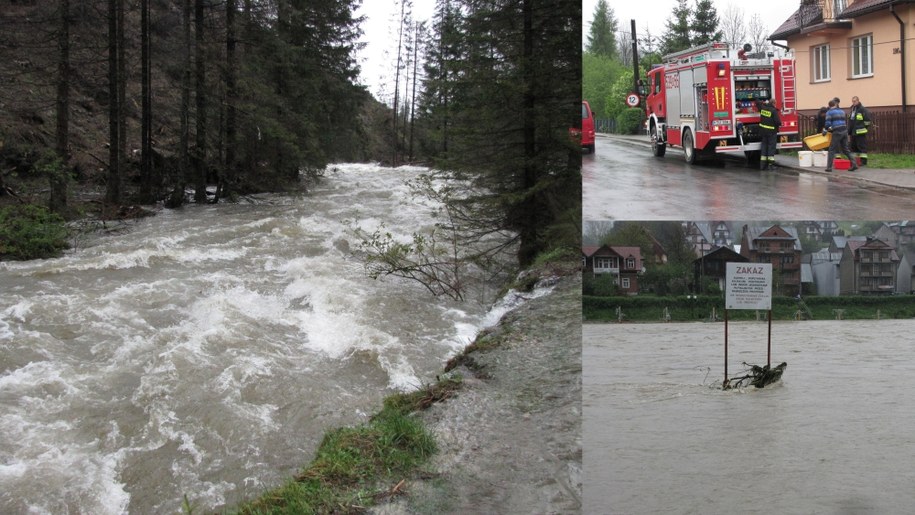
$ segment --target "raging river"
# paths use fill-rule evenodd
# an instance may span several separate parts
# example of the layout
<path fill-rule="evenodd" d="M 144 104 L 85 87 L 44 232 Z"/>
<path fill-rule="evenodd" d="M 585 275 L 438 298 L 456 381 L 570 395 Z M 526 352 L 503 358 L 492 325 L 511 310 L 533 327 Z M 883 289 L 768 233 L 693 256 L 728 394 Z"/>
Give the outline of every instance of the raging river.
<path fill-rule="evenodd" d="M 257 201 L 162 210 L 115 233 L 88 238 L 60 259 L 0 263 L 0 513 L 179 513 L 184 494 L 198 510 L 211 511 L 235 504 L 283 481 L 310 460 L 326 428 L 364 422 L 386 394 L 432 381 L 446 359 L 466 345 L 486 321 L 490 292 L 477 293 L 472 300 L 460 304 L 431 297 L 421 285 L 397 278 L 370 280 L 353 252 L 358 243 L 351 230 L 354 226 L 370 232 L 380 227 L 401 239 L 433 223 L 432 206 L 412 198 L 403 181 L 426 171 L 420 168 L 386 169 L 369 165 L 337 165 L 306 195 L 264 196 Z"/>

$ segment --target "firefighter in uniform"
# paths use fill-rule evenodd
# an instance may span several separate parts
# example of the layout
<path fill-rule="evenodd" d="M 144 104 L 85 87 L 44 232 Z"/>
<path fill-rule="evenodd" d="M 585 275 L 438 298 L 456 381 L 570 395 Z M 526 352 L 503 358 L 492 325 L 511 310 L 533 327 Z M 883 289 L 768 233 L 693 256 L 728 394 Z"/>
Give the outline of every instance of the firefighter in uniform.
<path fill-rule="evenodd" d="M 771 99 L 768 99 L 758 105 L 760 117 L 761 150 L 760 167 L 761 170 L 771 170 L 775 168 L 775 154 L 777 143 L 778 130 L 781 124 L 778 111 L 772 103 Z"/>
<path fill-rule="evenodd" d="M 848 132 L 850 140 L 850 147 L 852 151 L 857 153 L 861 161 L 862 166 L 867 164 L 867 144 L 866 137 L 871 121 L 870 113 L 860 102 L 856 95 L 852 99 L 852 106 L 848 118 Z"/>

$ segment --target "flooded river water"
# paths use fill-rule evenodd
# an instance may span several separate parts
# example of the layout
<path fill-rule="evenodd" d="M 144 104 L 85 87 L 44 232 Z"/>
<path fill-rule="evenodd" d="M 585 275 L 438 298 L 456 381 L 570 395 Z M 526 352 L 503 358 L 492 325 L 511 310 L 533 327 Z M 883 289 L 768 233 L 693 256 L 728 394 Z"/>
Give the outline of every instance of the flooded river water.
<path fill-rule="evenodd" d="M 720 323 L 668 324 L 587 324 L 583 332 L 583 512 L 590 514 L 729 514 L 733 513 L 856 514 L 909 513 L 915 503 L 915 403 L 911 397 L 915 389 L 915 320 L 774 322 L 772 329 L 772 363 L 789 363 L 780 383 L 766 388 L 722 391 L 724 326 Z M 733 377 L 745 368 L 740 363 L 766 364 L 766 323 L 731 323 L 729 373 Z"/>
<path fill-rule="evenodd" d="M 211 511 L 255 495 L 289 477 L 310 460 L 325 428 L 364 422 L 386 394 L 430 382 L 449 356 L 464 347 L 486 321 L 486 294 L 460 304 L 430 297 L 421 285 L 397 279 L 371 280 L 351 253 L 357 244 L 349 229 L 355 225 L 369 232 L 381 226 L 399 238 L 432 224 L 431 207 L 411 198 L 403 181 L 426 171 L 420 168 L 385 169 L 367 165 L 338 166 L 306 196 L 263 197 L 257 204 L 190 206 L 136 222 L 122 233 L 95 238 L 59 259 L 0 263 L 0 513 L 175 513 L 185 493 L 197 510 Z"/>

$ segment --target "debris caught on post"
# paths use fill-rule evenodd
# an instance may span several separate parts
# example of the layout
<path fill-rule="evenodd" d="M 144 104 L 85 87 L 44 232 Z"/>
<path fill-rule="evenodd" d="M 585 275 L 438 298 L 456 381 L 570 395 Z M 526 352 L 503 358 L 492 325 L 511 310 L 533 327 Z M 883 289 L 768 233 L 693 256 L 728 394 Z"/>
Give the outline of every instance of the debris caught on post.
<path fill-rule="evenodd" d="M 761 367 L 757 365 L 753 365 L 743 362 L 749 369 L 745 375 L 724 380 L 722 385 L 722 389 L 730 389 L 748 386 L 753 386 L 757 388 L 762 388 L 775 382 L 779 381 L 788 363 L 784 362 L 773 368 L 768 364 Z"/>

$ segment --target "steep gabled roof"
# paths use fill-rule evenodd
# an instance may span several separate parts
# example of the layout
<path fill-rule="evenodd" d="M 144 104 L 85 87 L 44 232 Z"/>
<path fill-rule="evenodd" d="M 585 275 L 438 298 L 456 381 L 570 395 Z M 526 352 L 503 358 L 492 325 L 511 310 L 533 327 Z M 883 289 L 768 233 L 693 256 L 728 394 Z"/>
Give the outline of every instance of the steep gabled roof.
<path fill-rule="evenodd" d="M 889 11 L 889 7 L 893 5 L 913 3 L 913 0 L 856 0 L 839 14 L 844 18 L 853 18 L 883 10 Z"/>
<path fill-rule="evenodd" d="M 780 26 L 769 36 L 768 40 L 780 40 L 785 39 L 789 36 L 799 34 L 803 28 L 814 25 L 823 23 L 823 19 L 822 10 L 816 2 L 803 4 Z"/>
<path fill-rule="evenodd" d="M 637 265 L 641 265 L 641 249 L 637 246 L 614 246 L 605 244 L 600 246 L 582 246 L 582 253 L 587 257 L 592 257 L 601 252 L 601 256 L 605 256 L 609 253 L 622 258 L 633 257 L 637 259 L 638 261 Z M 606 251 L 603 253 L 600 251 Z"/>
<path fill-rule="evenodd" d="M 623 258 L 627 258 L 632 257 L 638 260 L 637 265 L 641 265 L 641 248 L 637 246 L 610 246 L 609 248 L 618 255 Z"/>
<path fill-rule="evenodd" d="M 756 241 L 760 239 L 769 240 L 778 240 L 793 241 L 795 250 L 800 251 L 801 247 L 796 227 L 792 226 L 786 226 L 774 225 L 769 227 L 759 226 L 747 226 L 745 229 L 745 234 L 747 238 L 747 243 L 752 251 L 757 249 Z M 784 232 L 785 236 L 767 235 L 763 234 L 770 231 L 774 233 Z"/>
<path fill-rule="evenodd" d="M 693 260 L 694 263 L 709 259 L 722 261 L 741 262 L 748 262 L 749 258 L 741 255 L 728 247 L 718 247 L 708 252 L 702 257 Z"/>

